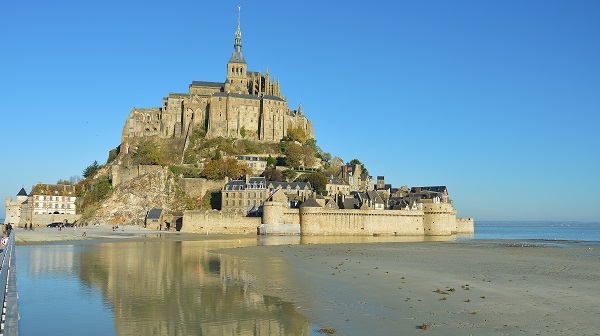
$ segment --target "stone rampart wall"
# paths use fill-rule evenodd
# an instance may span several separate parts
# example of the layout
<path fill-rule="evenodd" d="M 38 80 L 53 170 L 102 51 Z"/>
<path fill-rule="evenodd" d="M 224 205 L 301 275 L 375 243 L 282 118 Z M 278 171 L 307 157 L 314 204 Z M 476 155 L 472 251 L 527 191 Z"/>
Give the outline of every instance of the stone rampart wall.
<path fill-rule="evenodd" d="M 300 224 L 261 224 L 259 228 L 259 234 L 262 235 L 300 235 Z"/>
<path fill-rule="evenodd" d="M 251 234 L 256 235 L 261 224 L 261 217 L 246 217 L 236 212 L 226 212 L 215 210 L 189 210 L 184 212 L 182 228 L 181 232 L 190 232 L 212 234 Z"/>
<path fill-rule="evenodd" d="M 456 218 L 456 233 L 460 233 L 473 234 L 474 232 L 474 219 L 472 218 Z"/>
<path fill-rule="evenodd" d="M 300 223 L 299 210 L 298 208 L 289 208 L 285 207 L 283 211 L 283 214 L 284 224 L 298 224 Z"/>
<path fill-rule="evenodd" d="M 242 216 L 236 212 L 223 212 L 215 210 L 203 211 L 185 211 L 182 231 L 212 234 L 256 234 L 259 225 L 266 234 L 296 234 L 294 230 L 295 225 L 299 224 L 301 235 L 344 235 L 393 236 L 451 235 L 453 233 L 473 233 L 473 220 L 469 218 L 465 219 L 457 219 L 455 211 L 450 204 L 440 203 L 436 204 L 432 203 L 424 205 L 424 210 L 347 210 L 343 209 L 332 210 L 316 207 L 306 207 L 298 209 L 287 208 L 285 204 L 280 202 L 265 202 L 263 218 Z"/>
<path fill-rule="evenodd" d="M 303 208 L 300 210 L 301 228 L 302 235 L 424 235 L 423 222 L 423 211 L 395 210 L 328 210 L 317 208 Z"/>

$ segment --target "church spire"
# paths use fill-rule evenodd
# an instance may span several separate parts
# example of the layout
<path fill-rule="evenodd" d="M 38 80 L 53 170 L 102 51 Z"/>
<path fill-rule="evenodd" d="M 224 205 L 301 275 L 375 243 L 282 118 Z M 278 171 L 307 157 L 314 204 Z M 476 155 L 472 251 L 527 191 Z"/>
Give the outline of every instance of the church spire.
<path fill-rule="evenodd" d="M 235 34 L 234 47 L 234 51 L 229 62 L 232 63 L 246 63 L 242 54 L 241 47 L 242 49 L 242 37 L 240 25 L 241 9 L 240 5 L 239 7 L 238 5 L 238 22 L 237 29 Z"/>
<path fill-rule="evenodd" d="M 224 90 L 228 93 L 248 94 L 250 88 L 249 81 L 249 77 L 247 73 L 247 65 L 241 50 L 242 45 L 241 41 L 240 16 L 241 9 L 238 5 L 238 23 L 235 35 L 234 50 L 230 59 L 227 65 L 227 77 Z"/>

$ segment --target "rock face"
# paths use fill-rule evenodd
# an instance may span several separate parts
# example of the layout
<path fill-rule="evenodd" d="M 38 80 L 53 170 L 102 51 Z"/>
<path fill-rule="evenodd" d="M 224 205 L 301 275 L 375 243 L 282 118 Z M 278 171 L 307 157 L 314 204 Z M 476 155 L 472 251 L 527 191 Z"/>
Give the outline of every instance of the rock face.
<path fill-rule="evenodd" d="M 143 225 L 146 213 L 153 208 L 161 208 L 167 211 L 182 211 L 185 205 L 184 197 L 176 197 L 176 195 L 184 195 L 179 188 L 176 177 L 165 168 L 149 173 L 116 186 L 111 195 L 101 203 L 100 208 L 95 212 L 95 216 L 87 220 L 87 225 L 96 223 L 109 225 L 128 224 Z"/>

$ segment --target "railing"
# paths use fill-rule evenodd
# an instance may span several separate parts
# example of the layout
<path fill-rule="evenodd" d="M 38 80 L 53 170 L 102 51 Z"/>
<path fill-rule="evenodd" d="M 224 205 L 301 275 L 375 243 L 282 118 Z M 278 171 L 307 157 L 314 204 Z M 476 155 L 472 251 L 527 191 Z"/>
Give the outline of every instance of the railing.
<path fill-rule="evenodd" d="M 16 255 L 14 245 L 14 232 L 9 231 L 8 237 L 3 237 L 2 240 L 2 251 L 0 254 L 0 294 L 2 294 L 3 300 L 2 311 L 0 323 L 0 336 L 9 335 L 18 335 L 18 325 L 19 317 L 17 303 L 18 295 L 16 285 Z"/>

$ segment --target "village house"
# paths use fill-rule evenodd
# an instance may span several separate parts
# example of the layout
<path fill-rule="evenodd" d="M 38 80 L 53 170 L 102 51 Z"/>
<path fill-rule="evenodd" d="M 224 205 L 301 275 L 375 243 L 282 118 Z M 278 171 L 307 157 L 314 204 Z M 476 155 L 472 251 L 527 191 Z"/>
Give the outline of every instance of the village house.
<path fill-rule="evenodd" d="M 227 180 L 221 191 L 221 211 L 236 211 L 246 214 L 259 214 L 262 210 L 263 203 L 272 196 L 275 192 L 280 191 L 286 196 L 289 207 L 298 207 L 307 198 L 313 195 L 313 190 L 309 182 L 287 182 L 267 181 L 265 177 L 250 177 L 248 174 L 244 180 Z"/>
<path fill-rule="evenodd" d="M 235 159 L 248 165 L 251 169 L 253 174 L 257 175 L 263 172 L 267 167 L 267 159 L 263 157 L 259 156 L 235 156 Z"/>

